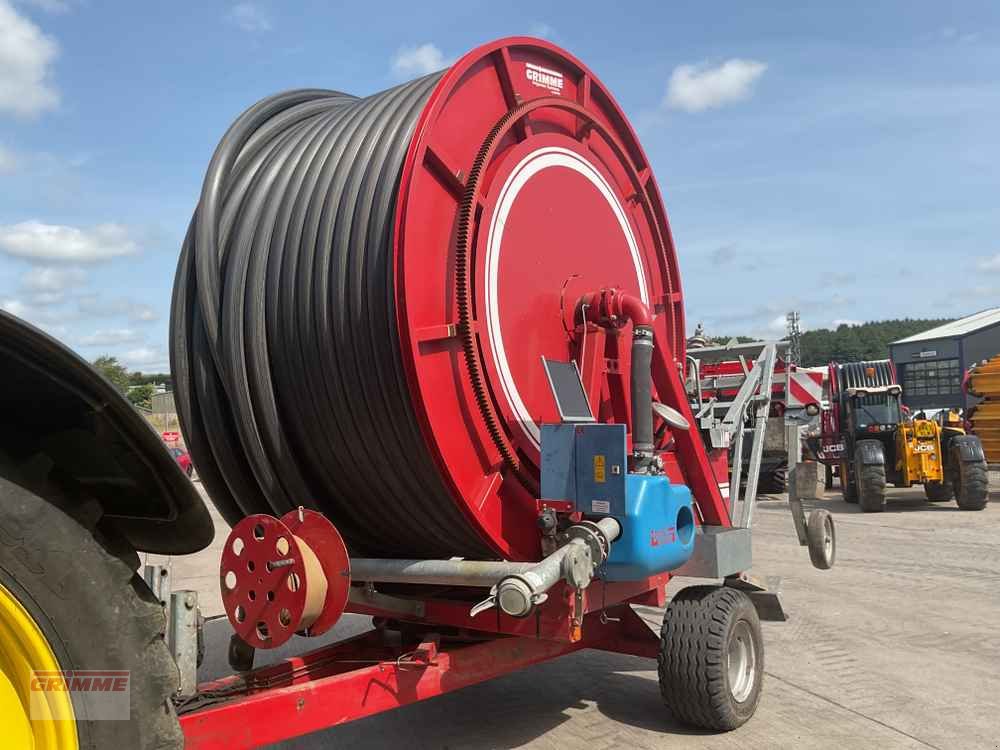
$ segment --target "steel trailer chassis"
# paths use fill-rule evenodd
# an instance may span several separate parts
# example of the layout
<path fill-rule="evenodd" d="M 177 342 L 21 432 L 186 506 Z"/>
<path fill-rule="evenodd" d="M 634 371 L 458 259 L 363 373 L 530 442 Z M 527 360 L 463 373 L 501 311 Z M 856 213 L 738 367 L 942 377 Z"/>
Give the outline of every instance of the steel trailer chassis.
<path fill-rule="evenodd" d="M 196 695 L 178 701 L 178 713 L 188 749 L 197 750 L 253 748 L 310 733 L 447 693 L 583 649 L 598 649 L 654 659 L 660 651 L 659 638 L 629 605 L 663 606 L 668 572 L 639 582 L 608 584 L 597 581 L 580 596 L 563 583 L 530 618 L 516 619 L 496 611 L 471 618 L 468 602 L 437 599 L 403 599 L 357 588 L 348 611 L 374 616 L 375 630 L 266 667 L 199 685 Z"/>

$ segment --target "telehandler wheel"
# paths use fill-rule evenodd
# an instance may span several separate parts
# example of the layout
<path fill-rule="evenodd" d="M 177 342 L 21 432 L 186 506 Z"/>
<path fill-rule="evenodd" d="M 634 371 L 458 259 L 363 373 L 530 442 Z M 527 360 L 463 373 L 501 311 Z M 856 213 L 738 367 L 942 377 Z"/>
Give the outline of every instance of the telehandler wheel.
<path fill-rule="evenodd" d="M 941 482 L 930 482 L 923 484 L 926 498 L 930 502 L 944 502 L 952 500 L 955 496 L 954 489 L 951 482 L 947 478 Z"/>
<path fill-rule="evenodd" d="M 826 509 L 814 509 L 807 520 L 807 544 L 812 564 L 815 568 L 823 570 L 832 568 L 835 560 L 836 550 L 836 538 L 834 522 L 831 514 Z"/>
<path fill-rule="evenodd" d="M 0 477 L 0 714 L 5 717 L 4 746 L 52 750 L 125 748 L 143 750 L 178 750 L 184 742 L 170 698 L 178 685 L 178 672 L 164 641 L 165 618 L 163 609 L 135 571 L 139 561 L 134 551 L 103 534 L 99 525 L 100 511 L 91 503 L 48 502 L 7 478 Z M 109 708 L 108 693 L 32 689 L 31 673 L 65 670 L 128 671 L 130 697 L 127 720 L 101 720 L 96 712 Z M 39 711 L 52 718 L 32 722 Z M 25 741 L 10 740 L 11 732 Z"/>
<path fill-rule="evenodd" d="M 987 505 L 989 496 L 988 475 L 987 464 L 983 461 L 963 461 L 960 452 L 959 441 L 963 440 L 961 436 L 953 438 L 950 453 L 951 481 L 954 487 L 954 494 L 958 507 L 963 510 L 983 510 Z"/>
<path fill-rule="evenodd" d="M 658 673 L 662 697 L 674 717 L 681 722 L 706 729 L 728 731 L 741 726 L 754 714 L 760 698 L 764 664 L 763 641 L 758 614 L 749 597 L 741 591 L 720 586 L 693 586 L 681 590 L 667 606 L 661 631 Z"/>
<path fill-rule="evenodd" d="M 885 508 L 886 477 L 884 464 L 865 465 L 862 460 L 863 443 L 872 442 L 878 444 L 878 451 L 883 450 L 880 442 L 876 441 L 859 441 L 855 461 L 855 473 L 858 499 L 862 512 L 882 512 Z"/>
<path fill-rule="evenodd" d="M 850 462 L 845 461 L 840 464 L 839 477 L 839 481 L 842 493 L 843 499 L 846 503 L 855 504 L 858 502 L 857 489 L 854 479 Z"/>
<path fill-rule="evenodd" d="M 786 492 L 788 487 L 787 478 L 787 470 L 783 467 L 760 473 L 758 485 L 758 494 L 778 494 Z"/>

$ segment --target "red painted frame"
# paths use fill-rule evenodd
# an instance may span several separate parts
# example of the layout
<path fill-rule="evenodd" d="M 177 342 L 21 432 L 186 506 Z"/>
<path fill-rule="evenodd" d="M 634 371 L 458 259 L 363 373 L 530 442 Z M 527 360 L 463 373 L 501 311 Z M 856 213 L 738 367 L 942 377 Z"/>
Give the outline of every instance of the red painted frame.
<path fill-rule="evenodd" d="M 476 684 L 532 665 L 587 648 L 655 658 L 659 650 L 659 638 L 625 602 L 604 608 L 595 606 L 583 617 L 582 636 L 574 640 L 517 635 L 493 637 L 483 641 L 445 642 L 429 623 L 421 641 L 395 647 L 387 646 L 380 629 L 241 676 L 233 676 L 199 686 L 199 692 L 216 697 L 202 707 L 181 714 L 180 721 L 188 750 L 240 750 L 257 747 L 329 728 Z M 636 588 L 655 587 L 628 601 L 662 605 L 668 573 L 629 586 Z M 441 616 L 441 610 L 428 610 L 427 616 Z M 447 616 L 459 620 L 452 611 Z"/>

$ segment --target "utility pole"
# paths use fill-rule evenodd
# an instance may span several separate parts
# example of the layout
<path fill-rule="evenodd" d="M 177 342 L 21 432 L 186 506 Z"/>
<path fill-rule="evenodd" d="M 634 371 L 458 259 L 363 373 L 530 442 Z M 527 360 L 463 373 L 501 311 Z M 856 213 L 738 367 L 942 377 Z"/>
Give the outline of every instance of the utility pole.
<path fill-rule="evenodd" d="M 800 316 L 799 311 L 792 311 L 786 314 L 786 333 L 789 340 L 789 347 L 787 355 L 788 363 L 797 365 L 801 363 L 801 339 Z"/>

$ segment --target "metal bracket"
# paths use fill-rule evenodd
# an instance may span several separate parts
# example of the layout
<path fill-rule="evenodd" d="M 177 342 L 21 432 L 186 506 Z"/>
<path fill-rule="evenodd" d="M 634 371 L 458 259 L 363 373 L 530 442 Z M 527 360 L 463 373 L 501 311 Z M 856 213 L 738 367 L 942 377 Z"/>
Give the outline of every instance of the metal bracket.
<path fill-rule="evenodd" d="M 770 584 L 773 580 L 773 589 L 769 589 L 758 579 L 745 573 L 741 573 L 734 576 L 727 577 L 724 582 L 725 587 L 739 590 L 746 594 L 753 604 L 761 621 L 785 622 L 789 618 L 784 610 L 780 600 L 780 579 L 767 579 Z"/>
<path fill-rule="evenodd" d="M 350 587 L 348 602 L 374 607 L 398 615 L 408 615 L 423 619 L 425 613 L 425 606 L 424 601 L 405 599 L 384 594 L 377 592 L 371 584 L 367 584 L 363 587 Z"/>
<path fill-rule="evenodd" d="M 197 674 L 200 646 L 203 642 L 201 632 L 201 619 L 197 592 L 189 590 L 175 591 L 170 596 L 171 603 L 168 641 L 173 658 L 177 665 L 180 678 L 177 694 L 183 697 L 197 694 Z"/>

